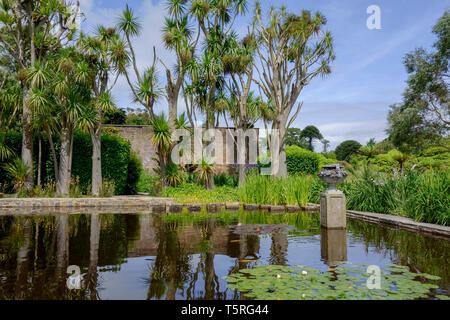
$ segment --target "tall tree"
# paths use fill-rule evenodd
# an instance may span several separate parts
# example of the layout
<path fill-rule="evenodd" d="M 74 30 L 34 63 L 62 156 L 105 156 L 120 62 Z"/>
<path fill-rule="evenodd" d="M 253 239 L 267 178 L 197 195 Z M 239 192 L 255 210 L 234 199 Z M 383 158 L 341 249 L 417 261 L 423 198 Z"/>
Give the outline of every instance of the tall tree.
<path fill-rule="evenodd" d="M 450 149 L 448 145 L 440 142 L 443 137 L 448 137 L 450 132 L 449 78 L 450 40 L 450 11 L 447 10 L 433 28 L 433 33 L 438 37 L 434 45 L 434 52 L 428 52 L 424 49 L 420 48 L 406 55 L 404 59 L 404 64 L 409 75 L 407 82 L 407 87 L 403 95 L 403 102 L 392 106 L 388 116 L 389 127 L 387 132 L 396 147 L 405 151 L 419 151 L 431 143 Z"/>
<path fill-rule="evenodd" d="M 302 130 L 298 128 L 288 128 L 286 132 L 286 137 L 285 141 L 287 146 L 297 146 L 303 148 L 307 148 L 307 143 L 301 134 L 302 134 Z"/>
<path fill-rule="evenodd" d="M 357 153 L 360 148 L 361 148 L 361 144 L 358 142 L 354 140 L 347 140 L 343 142 L 336 148 L 335 152 L 337 160 L 344 161 L 349 161 L 351 156 L 356 153 Z"/>
<path fill-rule="evenodd" d="M 78 45 L 80 50 L 88 57 L 93 74 L 91 88 L 92 88 L 93 108 L 92 113 L 86 115 L 88 116 L 83 123 L 90 134 L 93 146 L 92 163 L 92 194 L 97 197 L 102 189 L 101 143 L 101 126 L 105 113 L 114 111 L 115 107 L 110 93 L 117 81 L 119 75 L 123 73 L 130 60 L 129 53 L 125 44 L 116 32 L 116 29 L 98 26 L 96 35 L 92 37 L 86 37 L 82 34 L 80 37 Z"/>
<path fill-rule="evenodd" d="M 23 74 L 39 60 L 44 61 L 49 53 L 66 44 L 70 41 L 77 30 L 76 20 L 79 14 L 79 3 L 74 5 L 67 1 L 38 0 L 22 1 L 2 0 L 0 8 L 0 51 L 5 52 L 13 59 L 13 66 L 19 77 L 22 90 L 22 121 L 23 133 L 21 157 L 24 163 L 32 169 L 33 165 L 33 136 L 32 113 L 27 103 L 30 92 L 33 88 L 28 85 Z M 30 170 L 26 185 L 27 189 L 33 187 L 33 170 Z"/>
<path fill-rule="evenodd" d="M 158 60 L 164 65 L 166 72 L 166 77 L 167 83 L 165 89 L 165 95 L 168 102 L 169 125 L 172 131 L 174 129 L 178 111 L 178 102 L 179 96 L 185 77 L 188 65 L 193 58 L 196 47 L 200 38 L 200 28 L 197 33 L 197 36 L 192 39 L 192 33 L 189 27 L 190 17 L 187 6 L 187 1 L 172 0 L 168 0 L 166 5 L 169 15 L 165 20 L 165 24 L 163 28 L 163 39 L 166 47 L 176 54 L 176 58 L 175 75 L 162 59 Z"/>
<path fill-rule="evenodd" d="M 296 118 L 303 103 L 298 104 L 292 116 L 291 115 L 302 89 L 318 76 L 324 76 L 331 72 L 330 64 L 334 59 L 332 37 L 330 33 L 322 31 L 327 19 L 318 12 L 314 15 L 305 10 L 299 15 L 288 13 L 284 6 L 279 10 L 271 8 L 268 15 L 268 22 L 264 24 L 260 3 L 256 2 L 255 22 L 259 44 L 257 50 L 258 62 L 255 66 L 259 79 L 255 81 L 269 101 L 273 100 L 275 118 L 272 124 L 272 129 L 278 130 L 280 143 L 278 150 L 272 150 L 272 156 L 279 155 L 279 161 L 278 169 L 275 175 L 280 176 L 287 176 L 285 144 L 286 131 Z"/>
<path fill-rule="evenodd" d="M 156 67 L 157 59 L 155 47 L 153 50 L 153 61 L 151 66 L 140 72 L 137 66 L 137 61 L 134 48 L 131 39 L 140 35 L 142 29 L 142 25 L 130 7 L 127 4 L 118 20 L 117 28 L 124 38 L 130 52 L 131 63 L 137 83 L 133 85 L 128 68 L 130 65 L 125 65 L 122 71 L 126 78 L 133 95 L 135 101 L 141 104 L 149 113 L 152 120 L 155 116 L 154 109 L 155 102 L 160 98 L 162 90 L 159 86 Z"/>
<path fill-rule="evenodd" d="M 255 50 L 256 42 L 252 34 L 248 34 L 240 44 L 234 36 L 230 39 L 228 51 L 223 57 L 224 73 L 224 77 L 228 75 L 229 79 L 224 82 L 231 96 L 231 102 L 229 112 L 234 122 L 235 128 L 239 130 L 242 135 L 260 118 L 259 100 L 253 97 L 251 90 L 251 86 L 253 79 L 254 68 L 253 67 L 253 57 Z M 239 161 L 239 185 L 245 184 L 246 170 L 247 149 L 245 142 L 245 137 L 238 137 L 237 146 Z"/>
<path fill-rule="evenodd" d="M 91 81 L 93 75 L 88 62 L 83 55 L 78 52 L 75 47 L 67 47 L 56 51 L 52 56 L 51 61 L 45 64 L 40 61 L 36 61 L 32 68 L 29 69 L 26 75 L 26 84 L 33 88 L 30 94 L 27 103 L 31 108 L 36 109 L 42 106 L 52 106 L 48 114 L 56 120 L 51 122 L 53 122 L 53 130 L 59 135 L 60 141 L 60 152 L 58 168 L 55 172 L 57 183 L 57 192 L 61 195 L 68 195 L 71 176 L 73 147 L 73 141 L 75 130 L 80 124 L 81 119 L 85 122 L 89 119 L 85 114 L 92 114 L 90 109 L 91 97 L 90 87 Z M 53 155 L 56 155 L 53 144 L 51 145 Z"/>
<path fill-rule="evenodd" d="M 323 139 L 323 137 L 318 128 L 314 126 L 310 125 L 312 126 L 308 126 L 303 129 L 301 135 L 303 138 L 307 139 L 308 143 L 308 148 L 310 151 L 314 151 L 313 140 L 318 139 Z"/>

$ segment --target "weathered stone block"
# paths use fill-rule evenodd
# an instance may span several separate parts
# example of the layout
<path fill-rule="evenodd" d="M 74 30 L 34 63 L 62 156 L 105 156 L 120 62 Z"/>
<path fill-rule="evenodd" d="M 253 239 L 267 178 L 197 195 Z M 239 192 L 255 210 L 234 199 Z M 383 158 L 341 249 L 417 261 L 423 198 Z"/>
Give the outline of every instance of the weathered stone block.
<path fill-rule="evenodd" d="M 259 210 L 259 206 L 255 204 L 244 204 L 244 206 L 243 206 L 245 211 L 257 211 Z"/>
<path fill-rule="evenodd" d="M 328 190 L 322 193 L 320 197 L 320 204 L 321 226 L 331 229 L 341 229 L 346 228 L 346 198 L 343 192 L 336 190 Z"/>
<path fill-rule="evenodd" d="M 301 211 L 301 207 L 300 206 L 290 205 L 286 205 L 285 208 L 286 208 L 286 212 L 291 213 L 296 213 Z"/>
<path fill-rule="evenodd" d="M 269 212 L 276 214 L 279 214 L 284 213 L 284 206 L 270 206 L 269 208 Z"/>
<path fill-rule="evenodd" d="M 172 204 L 171 206 L 170 204 L 169 211 L 171 213 L 181 213 L 183 208 L 183 205 L 177 204 Z"/>

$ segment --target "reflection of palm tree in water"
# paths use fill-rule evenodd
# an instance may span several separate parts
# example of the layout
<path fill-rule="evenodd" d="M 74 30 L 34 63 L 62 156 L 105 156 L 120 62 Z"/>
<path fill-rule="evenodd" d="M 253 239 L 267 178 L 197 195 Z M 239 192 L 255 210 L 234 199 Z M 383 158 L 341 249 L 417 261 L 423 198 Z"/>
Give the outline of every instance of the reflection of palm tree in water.
<path fill-rule="evenodd" d="M 178 237 L 178 223 L 174 222 L 166 223 L 161 221 L 160 225 L 156 226 L 158 228 L 157 237 L 159 240 L 155 261 L 151 271 L 150 282 L 147 299 L 155 298 L 160 299 L 166 292 L 166 300 L 175 300 L 176 292 L 182 282 L 183 283 L 187 278 L 187 273 L 189 272 L 188 257 L 182 250 Z"/>
<path fill-rule="evenodd" d="M 201 243 L 206 245 L 202 245 L 200 256 L 196 271 L 190 274 L 188 287 L 186 291 L 186 297 L 188 300 L 195 299 L 205 299 L 209 300 L 216 299 L 223 299 L 223 297 L 219 291 L 220 284 L 219 283 L 219 279 L 215 271 L 214 261 L 215 255 L 213 247 L 213 237 L 216 227 L 214 219 L 208 219 L 200 225 L 200 232 L 202 237 Z M 204 297 L 196 297 L 195 291 L 200 272 L 204 274 Z"/>
<path fill-rule="evenodd" d="M 14 299 L 19 300 L 25 298 L 25 294 L 27 289 L 27 282 L 29 267 L 29 252 L 31 248 L 31 241 L 32 225 L 31 220 L 27 218 L 22 222 L 23 232 L 23 242 L 17 254 L 17 264 L 16 275 L 15 294 Z"/>
<path fill-rule="evenodd" d="M 66 214 L 56 216 L 56 280 L 58 284 L 57 288 L 58 296 L 63 296 L 67 289 L 66 284 L 66 273 L 68 265 L 69 249 L 69 230 L 68 215 Z"/>
<path fill-rule="evenodd" d="M 97 288 L 98 282 L 98 274 L 97 270 L 98 262 L 98 255 L 100 239 L 100 235 L 101 227 L 100 218 L 98 214 L 91 214 L 90 221 L 91 219 L 90 228 L 90 255 L 88 271 L 87 276 L 87 286 L 89 290 L 91 300 L 95 300 L 99 299 Z"/>

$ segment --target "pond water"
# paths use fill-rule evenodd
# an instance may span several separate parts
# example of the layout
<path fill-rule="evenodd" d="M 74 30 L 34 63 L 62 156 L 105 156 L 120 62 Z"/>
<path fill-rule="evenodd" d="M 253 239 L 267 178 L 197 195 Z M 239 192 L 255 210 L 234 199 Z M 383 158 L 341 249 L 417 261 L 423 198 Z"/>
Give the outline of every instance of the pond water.
<path fill-rule="evenodd" d="M 227 288 L 227 280 L 223 278 L 242 269 L 269 264 L 290 266 L 301 265 L 318 269 L 324 272 L 344 263 L 377 265 L 382 268 L 391 263 L 408 266 L 411 272 L 423 272 L 441 277 L 438 289 L 432 289 L 429 298 L 439 295 L 450 296 L 450 241 L 350 220 L 346 231 L 333 231 L 320 228 L 319 215 L 305 213 L 280 215 L 238 212 L 213 215 L 197 214 L 165 215 L 161 216 L 149 214 L 63 214 L 30 216 L 0 216 L 0 299 L 220 299 L 245 299 L 244 293 Z M 78 266 L 81 274 L 80 289 L 68 290 L 68 266 Z"/>

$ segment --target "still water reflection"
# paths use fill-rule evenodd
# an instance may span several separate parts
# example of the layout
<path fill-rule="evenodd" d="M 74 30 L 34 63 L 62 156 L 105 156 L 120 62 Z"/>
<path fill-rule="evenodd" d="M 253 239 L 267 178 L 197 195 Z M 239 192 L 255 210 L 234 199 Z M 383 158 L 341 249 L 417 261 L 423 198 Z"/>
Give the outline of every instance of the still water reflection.
<path fill-rule="evenodd" d="M 450 242 L 349 220 L 347 231 L 320 230 L 318 215 L 306 214 L 275 216 L 265 213 L 237 213 L 216 215 L 212 217 L 198 215 L 160 216 L 148 214 L 112 214 L 25 216 L 0 216 L 0 299 L 234 299 L 242 299 L 239 293 L 226 288 L 226 281 L 222 278 L 238 270 L 260 264 L 304 265 L 325 271 L 348 261 L 354 264 L 367 263 L 383 267 L 388 263 L 407 265 L 414 272 L 424 272 L 441 276 L 439 294 L 449 295 L 450 283 L 449 256 Z M 81 268 L 81 290 L 68 290 L 66 283 L 68 277 L 67 268 L 71 264 Z"/>

